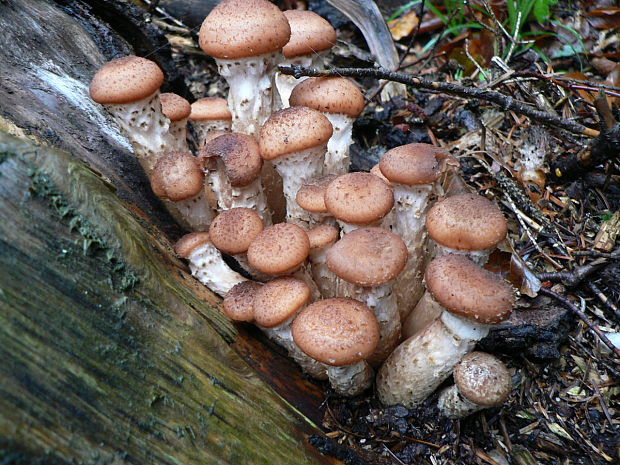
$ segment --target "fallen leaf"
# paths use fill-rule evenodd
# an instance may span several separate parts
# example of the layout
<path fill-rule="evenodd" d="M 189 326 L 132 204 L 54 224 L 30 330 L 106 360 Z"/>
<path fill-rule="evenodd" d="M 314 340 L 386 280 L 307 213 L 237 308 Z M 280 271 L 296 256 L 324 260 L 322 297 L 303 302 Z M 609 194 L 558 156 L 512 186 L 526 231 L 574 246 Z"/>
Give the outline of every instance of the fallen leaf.
<path fill-rule="evenodd" d="M 620 27 L 620 7 L 608 7 L 604 8 L 592 10 L 586 13 L 590 17 L 588 21 L 594 27 L 598 29 L 612 29 Z"/>
<path fill-rule="evenodd" d="M 400 17 L 395 19 L 388 22 L 388 24 L 392 37 L 396 41 L 408 36 L 412 33 L 417 26 L 419 22 L 419 20 L 414 10 Z"/>

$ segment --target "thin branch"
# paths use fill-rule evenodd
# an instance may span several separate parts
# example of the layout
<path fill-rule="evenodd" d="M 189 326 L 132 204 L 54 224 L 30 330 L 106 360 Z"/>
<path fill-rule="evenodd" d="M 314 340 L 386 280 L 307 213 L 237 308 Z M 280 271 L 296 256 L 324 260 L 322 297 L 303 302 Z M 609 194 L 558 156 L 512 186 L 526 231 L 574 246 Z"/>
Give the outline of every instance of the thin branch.
<path fill-rule="evenodd" d="M 598 327 L 592 324 L 588 318 L 580 309 L 567 299 L 551 290 L 543 287 L 539 291 L 539 293 L 552 297 L 560 302 L 567 307 L 581 319 L 588 327 L 591 331 L 595 333 L 606 346 L 618 357 L 620 357 L 620 349 L 616 348 L 612 342 L 608 338 Z"/>
<path fill-rule="evenodd" d="M 522 114 L 551 127 L 561 128 L 576 134 L 593 137 L 598 135 L 599 131 L 588 128 L 576 122 L 562 119 L 546 112 L 540 111 L 511 97 L 495 91 L 463 86 L 455 83 L 439 82 L 403 73 L 393 72 L 380 68 L 336 68 L 328 70 L 318 70 L 295 65 L 290 66 L 280 66 L 279 70 L 284 74 L 292 75 L 298 78 L 305 76 L 312 76 L 325 77 L 336 76 L 369 77 L 379 79 L 384 79 L 409 85 L 413 87 L 435 91 L 470 99 L 482 99 L 497 105 L 506 111 L 511 110 L 518 114 Z"/>

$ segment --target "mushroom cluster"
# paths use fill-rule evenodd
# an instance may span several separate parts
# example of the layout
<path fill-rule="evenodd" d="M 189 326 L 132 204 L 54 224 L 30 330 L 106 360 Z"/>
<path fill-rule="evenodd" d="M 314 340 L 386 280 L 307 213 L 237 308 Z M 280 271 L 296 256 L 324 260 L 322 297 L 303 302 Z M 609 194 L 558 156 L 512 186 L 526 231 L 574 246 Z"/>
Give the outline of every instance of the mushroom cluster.
<path fill-rule="evenodd" d="M 312 78 L 295 82 L 274 72 L 285 56 L 289 63 L 316 64 L 336 41 L 335 30 L 322 18 L 311 12 L 282 12 L 268 0 L 222 0 L 211 12 L 200 29 L 200 47 L 215 59 L 230 88 L 228 98 L 204 97 L 192 103 L 175 94 L 159 93 L 165 77 L 156 63 L 140 57 L 125 57 L 109 62 L 92 78 L 92 99 L 107 106 L 128 136 L 156 194 L 181 225 L 191 231 L 175 244 L 175 253 L 187 260 L 193 276 L 223 298 L 223 312 L 233 321 L 255 325 L 286 350 L 309 376 L 328 380 L 335 392 L 353 397 L 374 384 L 380 399 L 386 404 L 415 405 L 429 396 L 455 370 L 456 387 L 444 391 L 439 402 L 447 416 L 459 417 L 491 404 L 469 393 L 479 388 L 463 386 L 463 377 L 476 370 L 470 362 L 484 357 L 467 355 L 491 327 L 509 316 L 515 301 L 512 286 L 481 267 L 489 253 L 506 235 L 506 223 L 495 203 L 474 194 L 459 194 L 439 201 L 442 179 L 455 173 L 459 163 L 444 149 L 426 144 L 408 144 L 388 150 L 373 171 L 349 173 L 348 151 L 353 121 L 364 109 L 364 97 L 357 83 L 345 78 Z M 501 398 L 509 388 L 503 371 L 479 386 L 502 380 Z"/>

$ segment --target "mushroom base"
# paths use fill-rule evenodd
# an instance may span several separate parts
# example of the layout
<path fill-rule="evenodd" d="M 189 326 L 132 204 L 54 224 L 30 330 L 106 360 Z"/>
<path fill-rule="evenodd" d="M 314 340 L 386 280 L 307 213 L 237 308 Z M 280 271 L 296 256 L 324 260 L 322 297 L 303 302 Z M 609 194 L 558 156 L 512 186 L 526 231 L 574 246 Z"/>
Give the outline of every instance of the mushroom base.
<path fill-rule="evenodd" d="M 438 407 L 442 413 L 444 415 L 450 418 L 463 418 L 484 408 L 464 398 L 459 392 L 455 384 L 445 389 L 441 393 L 438 400 Z"/>
<path fill-rule="evenodd" d="M 346 396 L 355 396 L 360 394 L 372 385 L 374 374 L 373 369 L 364 360 L 354 364 L 340 367 L 332 366 L 327 366 L 327 373 L 331 387 L 339 394 Z"/>

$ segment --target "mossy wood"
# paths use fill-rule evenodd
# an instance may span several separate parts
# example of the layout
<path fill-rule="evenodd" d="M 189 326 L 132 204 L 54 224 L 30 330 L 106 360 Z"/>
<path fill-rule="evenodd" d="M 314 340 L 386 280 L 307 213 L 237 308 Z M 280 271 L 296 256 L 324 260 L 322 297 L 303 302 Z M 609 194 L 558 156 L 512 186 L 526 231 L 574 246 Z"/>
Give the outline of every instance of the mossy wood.
<path fill-rule="evenodd" d="M 307 435 L 321 433 L 303 412 L 317 420 L 322 393 L 286 360 L 268 351 L 260 342 L 233 327 L 218 311 L 219 300 L 190 276 L 185 265 L 174 257 L 168 237 L 180 234 L 149 190 L 146 182 L 125 141 L 103 110 L 88 100 L 88 84 L 97 67 L 106 60 L 101 42 L 116 42 L 115 49 L 131 54 L 131 49 L 93 16 L 85 3 L 36 0 L 0 0 L 0 179 L 0 438 L 0 463 L 165 464 L 308 464 L 329 462 L 306 443 Z"/>

